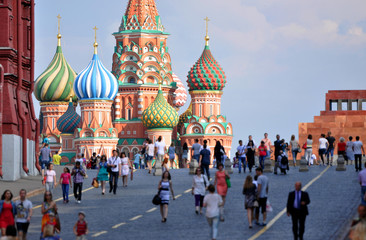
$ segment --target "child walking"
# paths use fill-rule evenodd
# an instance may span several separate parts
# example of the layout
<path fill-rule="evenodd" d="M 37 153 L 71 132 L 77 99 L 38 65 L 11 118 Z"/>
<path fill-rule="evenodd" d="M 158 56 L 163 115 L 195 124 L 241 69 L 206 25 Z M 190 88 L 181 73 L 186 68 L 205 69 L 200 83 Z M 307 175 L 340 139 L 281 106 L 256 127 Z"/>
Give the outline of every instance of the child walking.
<path fill-rule="evenodd" d="M 85 220 L 85 213 L 82 211 L 80 211 L 78 215 L 78 220 L 75 224 L 73 229 L 74 233 L 76 236 L 76 240 L 86 240 L 86 236 L 88 233 L 88 225 L 86 221 Z"/>
<path fill-rule="evenodd" d="M 72 187 L 71 178 L 71 176 L 69 168 L 65 167 L 63 172 L 60 177 L 59 184 L 61 184 L 62 188 L 63 200 L 64 203 L 68 203 L 69 201 L 68 197 L 69 195 L 69 188 Z"/>
<path fill-rule="evenodd" d="M 53 190 L 56 186 L 57 182 L 56 177 L 56 173 L 53 169 L 53 165 L 54 164 L 50 163 L 46 172 L 46 182 L 45 187 L 46 191 L 50 191 L 53 195 Z"/>

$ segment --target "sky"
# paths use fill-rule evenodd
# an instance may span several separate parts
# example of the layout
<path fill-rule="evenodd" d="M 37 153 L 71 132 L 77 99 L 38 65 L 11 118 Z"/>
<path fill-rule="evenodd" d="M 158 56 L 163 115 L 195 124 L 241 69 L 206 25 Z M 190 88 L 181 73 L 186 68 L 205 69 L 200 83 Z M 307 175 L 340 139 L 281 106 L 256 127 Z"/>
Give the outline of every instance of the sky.
<path fill-rule="evenodd" d="M 313 122 L 313 118 L 325 109 L 325 95 L 328 90 L 366 89 L 366 1 L 362 0 L 233 0 L 156 0 L 157 7 L 166 31 L 171 34 L 167 43 L 171 54 L 173 70 L 187 87 L 187 73 L 200 56 L 204 47 L 205 26 L 204 17 L 209 17 L 210 50 L 226 73 L 227 82 L 222 99 L 222 112 L 233 125 L 234 136 L 233 147 L 237 145 L 238 139 L 247 139 L 248 135 L 252 135 L 256 141 L 260 141 L 266 131 L 273 141 L 277 133 L 288 141 L 292 134 L 298 135 L 298 122 Z M 90 0 L 36 0 L 35 17 L 36 55 L 35 72 L 36 78 L 46 69 L 55 52 L 57 40 L 57 14 L 61 15 L 62 48 L 65 56 L 72 68 L 78 73 L 87 66 L 93 54 L 94 26 L 99 27 L 97 40 L 99 44 L 98 55 L 106 67 L 111 70 L 115 41 L 112 33 L 117 31 L 129 0 L 108 0 L 104 1 Z M 39 102 L 34 98 L 37 116 L 39 112 Z M 184 112 L 190 101 L 179 111 Z"/>

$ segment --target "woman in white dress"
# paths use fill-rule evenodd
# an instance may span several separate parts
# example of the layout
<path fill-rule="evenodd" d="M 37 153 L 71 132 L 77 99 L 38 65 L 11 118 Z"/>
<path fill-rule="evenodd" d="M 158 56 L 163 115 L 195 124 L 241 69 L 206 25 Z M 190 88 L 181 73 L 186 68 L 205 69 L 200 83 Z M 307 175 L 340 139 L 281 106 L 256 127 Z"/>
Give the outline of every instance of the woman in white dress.
<path fill-rule="evenodd" d="M 129 175 L 130 167 L 132 170 L 132 165 L 128 158 L 124 152 L 123 151 L 120 155 L 122 172 L 121 174 L 122 174 L 123 187 L 127 187 L 128 175 Z"/>

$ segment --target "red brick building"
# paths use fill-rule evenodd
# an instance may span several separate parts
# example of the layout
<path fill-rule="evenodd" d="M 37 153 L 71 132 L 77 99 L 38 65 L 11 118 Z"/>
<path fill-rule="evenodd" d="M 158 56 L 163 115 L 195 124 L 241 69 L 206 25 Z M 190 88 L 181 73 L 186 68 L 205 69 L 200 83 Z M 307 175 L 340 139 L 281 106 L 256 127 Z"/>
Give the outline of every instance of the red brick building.
<path fill-rule="evenodd" d="M 335 91 L 331 90 L 326 94 L 325 111 L 321 111 L 320 116 L 314 116 L 314 122 L 310 123 L 299 123 L 299 141 L 301 146 L 306 140 L 308 135 L 311 134 L 314 140 L 313 147 L 313 153 L 318 154 L 318 147 L 319 143 L 318 140 L 323 132 L 325 134 L 330 131 L 336 140 L 336 143 L 339 142 L 340 137 L 344 137 L 348 142 L 348 137 L 353 136 L 354 140 L 356 136 L 359 136 L 365 145 L 366 141 L 366 90 L 337 90 Z M 337 148 L 335 148 L 335 152 L 337 152 Z"/>
<path fill-rule="evenodd" d="M 0 176 L 5 180 L 15 180 L 28 174 L 33 175 L 37 174 L 40 168 L 36 157 L 35 156 L 38 149 L 39 123 L 35 116 L 32 99 L 34 72 L 34 0 L 20 0 L 16 1 L 6 0 L 0 0 L 0 89 Z"/>

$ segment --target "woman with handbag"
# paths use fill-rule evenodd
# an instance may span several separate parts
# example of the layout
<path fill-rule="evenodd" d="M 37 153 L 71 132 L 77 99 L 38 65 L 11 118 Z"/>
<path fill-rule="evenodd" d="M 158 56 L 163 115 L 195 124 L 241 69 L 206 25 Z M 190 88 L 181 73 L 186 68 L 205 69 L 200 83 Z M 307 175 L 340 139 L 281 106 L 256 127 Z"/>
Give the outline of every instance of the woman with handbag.
<path fill-rule="evenodd" d="M 222 197 L 223 203 L 221 207 L 220 208 L 220 221 L 224 221 L 224 209 L 225 201 L 228 189 L 230 182 L 230 177 L 228 173 L 224 170 L 223 165 L 222 163 L 218 163 L 218 170 L 215 175 L 214 185 L 215 185 L 217 189 L 217 193 Z"/>
<path fill-rule="evenodd" d="M 207 177 L 206 176 L 202 174 L 202 172 L 201 168 L 197 168 L 195 174 L 195 175 L 193 178 L 192 191 L 192 195 L 194 195 L 195 199 L 195 213 L 198 214 L 198 213 L 202 214 L 203 201 L 205 194 L 208 181 Z"/>
<path fill-rule="evenodd" d="M 158 186 L 160 198 L 161 200 L 160 207 L 160 211 L 162 219 L 162 222 L 166 222 L 167 221 L 168 209 L 170 195 L 170 191 L 171 192 L 173 199 L 174 200 L 175 200 L 174 193 L 172 185 L 171 176 L 169 172 L 167 171 L 166 170 L 163 174 Z"/>
<path fill-rule="evenodd" d="M 99 165 L 99 168 L 97 174 L 97 181 L 100 181 L 102 190 L 102 195 L 106 194 L 105 193 L 105 182 L 109 180 L 107 169 L 108 166 L 107 161 L 106 155 L 102 155 Z"/>
<path fill-rule="evenodd" d="M 244 183 L 243 189 L 243 193 L 245 196 L 245 208 L 247 211 L 247 215 L 249 224 L 249 228 L 252 228 L 253 212 L 255 205 L 258 205 L 258 201 L 256 204 L 256 186 L 253 182 L 253 177 L 252 179 L 251 175 L 248 175 Z"/>

